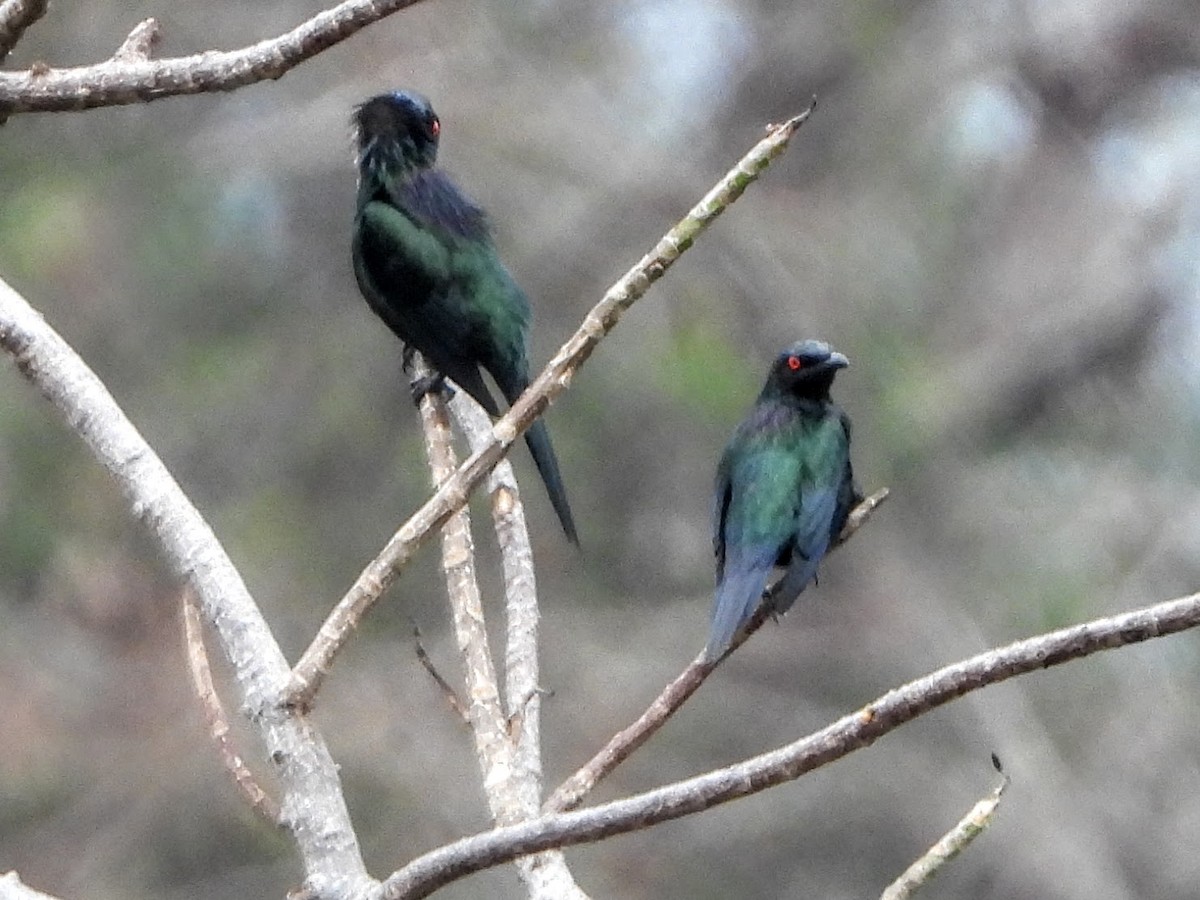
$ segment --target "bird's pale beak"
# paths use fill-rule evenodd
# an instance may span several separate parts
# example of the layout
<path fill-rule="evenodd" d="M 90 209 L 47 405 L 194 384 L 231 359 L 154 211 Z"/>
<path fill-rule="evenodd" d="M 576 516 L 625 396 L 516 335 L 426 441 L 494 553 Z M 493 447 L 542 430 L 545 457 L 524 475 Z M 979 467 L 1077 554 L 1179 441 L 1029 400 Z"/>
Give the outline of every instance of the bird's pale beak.
<path fill-rule="evenodd" d="M 839 352 L 833 351 L 825 364 L 831 368 L 844 368 L 849 366 L 849 361 L 847 357 Z"/>

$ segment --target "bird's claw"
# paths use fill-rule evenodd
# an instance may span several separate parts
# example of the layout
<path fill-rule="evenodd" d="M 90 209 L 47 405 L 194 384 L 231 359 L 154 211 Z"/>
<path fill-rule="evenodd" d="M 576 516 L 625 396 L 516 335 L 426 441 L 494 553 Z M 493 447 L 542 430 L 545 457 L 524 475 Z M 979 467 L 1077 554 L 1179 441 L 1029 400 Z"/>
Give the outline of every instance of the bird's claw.
<path fill-rule="evenodd" d="M 425 396 L 431 394 L 439 394 L 444 400 L 449 401 L 455 395 L 455 391 L 445 380 L 444 376 L 436 373 L 412 380 L 410 387 L 411 395 L 414 403 L 418 405 Z"/>
<path fill-rule="evenodd" d="M 423 376 L 413 380 L 410 386 L 410 390 L 413 402 L 419 405 L 422 399 L 429 394 L 438 393 L 444 385 L 444 380 L 442 376 L 437 374 Z"/>

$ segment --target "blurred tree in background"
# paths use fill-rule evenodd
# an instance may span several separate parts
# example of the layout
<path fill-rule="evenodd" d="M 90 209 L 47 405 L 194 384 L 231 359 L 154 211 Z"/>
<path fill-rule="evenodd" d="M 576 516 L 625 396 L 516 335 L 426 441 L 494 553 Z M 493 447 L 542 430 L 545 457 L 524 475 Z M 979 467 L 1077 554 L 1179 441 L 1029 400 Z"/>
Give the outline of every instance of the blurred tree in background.
<path fill-rule="evenodd" d="M 80 114 L 14 116 L 0 132 L 0 270 L 92 364 L 225 541 L 289 654 L 297 654 L 331 604 L 429 488 L 397 343 L 357 296 L 347 251 L 354 193 L 348 111 L 372 92 L 406 86 L 430 95 L 443 121 L 442 162 L 493 215 L 501 252 L 535 304 L 534 364 L 545 360 L 599 296 L 771 122 L 822 100 L 793 149 L 636 310 L 549 414 L 586 550 L 579 557 L 562 541 L 543 496 L 529 490 L 543 607 L 547 782 L 554 784 L 635 713 L 702 647 L 712 590 L 707 508 L 714 461 L 779 346 L 801 336 L 826 337 L 852 358 L 836 394 L 854 418 L 856 466 L 866 487 L 890 484 L 894 499 L 778 628 L 764 628 L 596 798 L 619 796 L 769 749 L 940 663 L 1039 630 L 1194 589 L 1200 570 L 1200 455 L 1200 13 L 1189 0 L 1035 2 L 781 3 L 729 0 L 491 5 L 429 0 L 320 55 L 277 84 Z M 578 881 L 598 898 L 865 897 L 877 892 L 981 793 L 995 749 L 1015 779 L 997 826 L 926 892 L 932 897 L 1193 898 L 1200 835 L 1198 638 L 1187 636 L 1014 681 L 957 703 L 796 784 L 634 836 L 569 851 Z M 299 877 L 286 845 L 251 818 L 223 777 L 186 682 L 173 585 L 106 475 L 23 382 L 10 375 L 0 392 L 0 865 L 61 896 L 211 899 L 282 895 Z M 407 623 L 419 622 L 434 656 L 450 653 L 434 554 L 426 550 L 339 664 L 316 715 L 330 737 L 369 862 L 377 870 L 488 823 L 467 739 L 414 659 Z M 8 59 L 9 67 L 103 59 L 146 14 L 163 20 L 166 54 L 242 45 L 292 26 L 318 4 L 121 4 L 55 5 Z M 519 896 L 511 870 L 502 867 L 445 889 L 444 897 Z"/>

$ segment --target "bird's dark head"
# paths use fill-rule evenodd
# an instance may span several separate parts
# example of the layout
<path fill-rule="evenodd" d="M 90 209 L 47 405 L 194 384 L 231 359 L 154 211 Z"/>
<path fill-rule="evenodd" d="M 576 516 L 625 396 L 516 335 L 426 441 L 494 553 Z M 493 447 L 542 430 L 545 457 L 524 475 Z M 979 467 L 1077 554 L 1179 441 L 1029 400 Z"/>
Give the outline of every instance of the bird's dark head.
<path fill-rule="evenodd" d="M 791 394 L 804 399 L 819 400 L 827 397 L 837 371 L 850 365 L 848 359 L 824 342 L 813 340 L 805 340 L 791 345 L 783 350 L 776 359 L 770 372 L 764 392 Z"/>
<path fill-rule="evenodd" d="M 355 128 L 359 165 L 365 169 L 385 168 L 392 172 L 431 167 L 436 159 L 441 124 L 428 100 L 417 92 L 397 91 L 372 97 L 356 108 L 353 118 Z"/>

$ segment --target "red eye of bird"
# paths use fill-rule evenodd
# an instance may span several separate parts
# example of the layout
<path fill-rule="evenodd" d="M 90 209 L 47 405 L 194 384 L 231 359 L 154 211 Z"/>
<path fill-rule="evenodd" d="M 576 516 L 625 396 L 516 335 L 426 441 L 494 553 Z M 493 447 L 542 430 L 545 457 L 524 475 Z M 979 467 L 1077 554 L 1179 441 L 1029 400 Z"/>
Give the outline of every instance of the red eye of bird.
<path fill-rule="evenodd" d="M 431 135 L 435 137 L 439 136 L 440 130 L 440 122 L 438 119 L 434 119 L 429 126 Z"/>
<path fill-rule="evenodd" d="M 788 356 L 787 363 L 788 368 L 793 371 L 799 371 L 803 365 L 802 360 L 797 356 Z"/>

